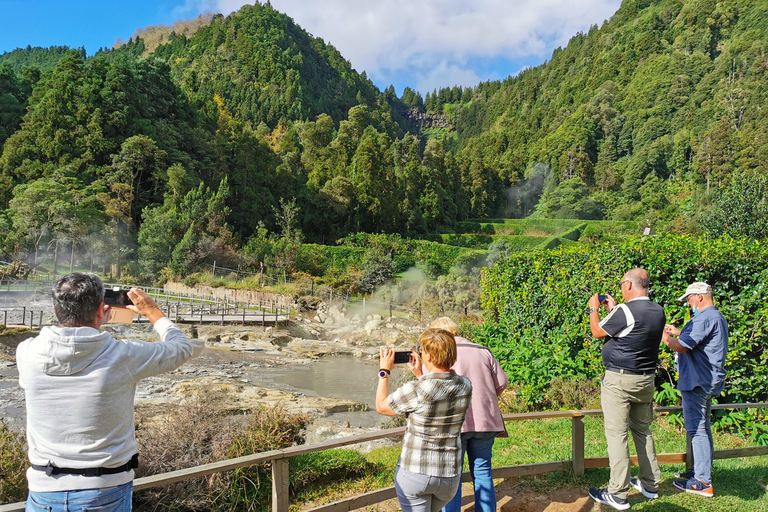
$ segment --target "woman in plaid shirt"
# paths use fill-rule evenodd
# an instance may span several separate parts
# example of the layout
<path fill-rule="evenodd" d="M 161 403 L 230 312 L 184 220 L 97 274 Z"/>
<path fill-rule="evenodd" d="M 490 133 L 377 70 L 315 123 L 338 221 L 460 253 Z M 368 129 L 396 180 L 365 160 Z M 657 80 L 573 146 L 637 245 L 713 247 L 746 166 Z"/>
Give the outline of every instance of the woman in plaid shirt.
<path fill-rule="evenodd" d="M 413 351 L 407 366 L 418 380 L 408 382 L 389 395 L 389 375 L 394 365 L 394 350 L 382 347 L 380 351 L 379 382 L 376 395 L 376 408 L 379 413 L 387 416 L 406 415 L 407 425 L 403 441 L 403 448 L 398 462 L 395 479 L 396 492 L 403 512 L 436 512 L 452 499 L 460 485 L 462 464 L 460 433 L 470 401 L 472 389 L 468 378 L 457 375 L 451 368 L 456 361 L 457 351 L 453 335 L 445 330 L 432 328 L 425 331 L 419 338 L 420 353 Z M 422 363 L 429 373 L 423 375 Z"/>

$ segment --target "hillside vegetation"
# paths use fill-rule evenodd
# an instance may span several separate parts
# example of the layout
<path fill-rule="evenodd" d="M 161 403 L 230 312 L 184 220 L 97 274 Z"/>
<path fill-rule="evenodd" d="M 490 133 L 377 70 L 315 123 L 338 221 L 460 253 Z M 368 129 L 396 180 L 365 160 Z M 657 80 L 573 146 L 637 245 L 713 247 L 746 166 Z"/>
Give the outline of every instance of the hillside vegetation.
<path fill-rule="evenodd" d="M 519 236 L 508 228 L 468 227 L 467 220 L 500 217 L 604 219 L 681 232 L 765 236 L 768 219 L 765 213 L 766 91 L 767 6 L 758 0 L 626 0 L 610 21 L 575 36 L 546 63 L 508 79 L 467 88 L 450 87 L 422 95 L 407 87 L 399 99 L 391 86 L 381 92 L 331 46 L 297 26 L 288 15 L 257 2 L 227 16 L 216 15 L 188 34 L 172 32 L 150 44 L 139 35 L 120 47 L 85 58 L 81 51 L 67 52 L 52 69 L 39 65 L 46 50 L 29 48 L 0 56 L 0 226 L 3 251 L 9 259 L 25 259 L 63 243 L 75 246 L 76 257 L 100 265 L 114 264 L 135 276 L 153 278 L 163 267 L 182 276 L 209 263 L 253 269 L 260 263 L 295 271 L 295 257 L 266 259 L 265 244 L 274 246 L 271 254 L 290 254 L 302 241 L 327 245 L 356 232 L 392 233 L 486 250 L 494 240 L 459 235 Z M 421 132 L 410 120 L 409 108 L 449 118 L 447 127 Z M 547 245 L 568 244 L 583 236 L 574 232 Z M 506 239 L 513 247 L 530 248 L 536 240 Z M 61 49 L 48 49 L 53 62 Z"/>

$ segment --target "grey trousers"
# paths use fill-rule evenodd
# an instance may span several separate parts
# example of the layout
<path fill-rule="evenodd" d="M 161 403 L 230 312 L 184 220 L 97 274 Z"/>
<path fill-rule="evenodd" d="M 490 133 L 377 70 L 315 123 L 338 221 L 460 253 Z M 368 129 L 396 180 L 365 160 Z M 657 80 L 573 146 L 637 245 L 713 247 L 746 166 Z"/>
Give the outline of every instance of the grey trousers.
<path fill-rule="evenodd" d="M 653 418 L 654 375 L 632 375 L 606 371 L 602 384 L 601 397 L 610 469 L 609 493 L 623 499 L 627 498 L 630 483 L 630 459 L 628 443 L 628 430 L 631 430 L 638 458 L 639 471 L 638 477 L 645 489 L 655 493 L 661 480 L 661 475 L 652 434 L 649 428 Z"/>
<path fill-rule="evenodd" d="M 403 512 L 437 512 L 445 506 L 455 495 L 461 483 L 461 474 L 451 477 L 436 477 L 410 472 L 397 465 L 395 479 L 395 485 L 397 497 Z"/>

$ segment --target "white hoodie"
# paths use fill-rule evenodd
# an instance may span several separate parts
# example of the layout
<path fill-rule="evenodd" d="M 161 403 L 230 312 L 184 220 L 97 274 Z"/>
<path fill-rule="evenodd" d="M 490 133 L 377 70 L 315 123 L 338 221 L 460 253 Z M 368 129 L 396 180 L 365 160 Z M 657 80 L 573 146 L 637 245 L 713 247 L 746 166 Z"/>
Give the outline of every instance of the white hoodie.
<path fill-rule="evenodd" d="M 160 343 L 114 339 L 109 333 L 89 327 L 44 327 L 39 336 L 20 343 L 16 353 L 20 385 L 25 391 L 27 415 L 27 439 L 29 447 L 29 458 L 32 464 L 72 468 L 116 467 L 126 464 L 137 450 L 134 432 L 134 397 L 137 384 L 141 379 L 175 369 L 203 350 L 205 344 L 200 339 L 189 340 L 169 318 L 160 318 L 153 327 L 162 339 Z M 133 479 L 133 471 L 101 476 L 61 475 L 47 476 L 44 471 L 29 468 L 27 474 L 29 489 L 35 492 L 46 492 L 101 488 L 124 484 Z"/>

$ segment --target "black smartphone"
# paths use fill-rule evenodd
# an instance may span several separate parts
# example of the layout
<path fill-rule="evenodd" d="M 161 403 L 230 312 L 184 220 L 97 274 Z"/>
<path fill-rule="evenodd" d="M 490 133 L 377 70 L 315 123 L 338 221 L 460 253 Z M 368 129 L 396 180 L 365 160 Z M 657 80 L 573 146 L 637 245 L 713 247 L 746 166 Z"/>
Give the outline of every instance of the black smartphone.
<path fill-rule="evenodd" d="M 394 364 L 404 364 L 409 362 L 412 351 L 395 351 Z"/>
<path fill-rule="evenodd" d="M 106 289 L 104 296 L 104 304 L 111 306 L 118 306 L 122 307 L 133 304 L 127 293 L 128 293 L 128 289 Z"/>
<path fill-rule="evenodd" d="M 598 299 L 601 304 L 605 302 L 607 298 L 607 296 L 605 295 L 598 295 Z"/>

